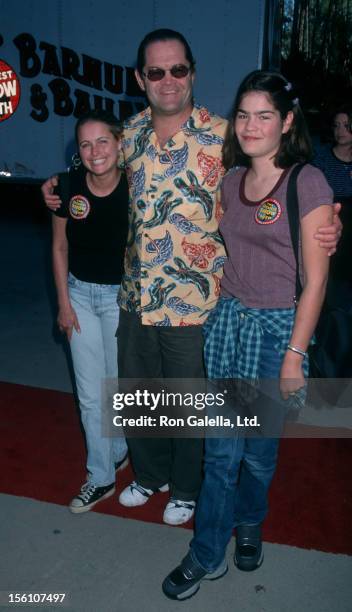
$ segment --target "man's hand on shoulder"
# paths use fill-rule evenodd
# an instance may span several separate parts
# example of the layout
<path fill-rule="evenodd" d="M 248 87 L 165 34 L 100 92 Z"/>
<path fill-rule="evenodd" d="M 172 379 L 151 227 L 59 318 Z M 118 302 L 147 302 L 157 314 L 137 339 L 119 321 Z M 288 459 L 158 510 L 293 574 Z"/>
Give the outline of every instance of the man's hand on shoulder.
<path fill-rule="evenodd" d="M 60 198 L 57 194 L 54 194 L 54 190 L 57 186 L 59 181 L 57 175 L 49 178 L 43 184 L 41 188 L 42 195 L 45 203 L 48 208 L 53 211 L 57 210 L 61 206 L 62 202 Z"/>
<path fill-rule="evenodd" d="M 318 229 L 314 237 L 318 240 L 321 247 L 327 249 L 327 255 L 330 256 L 336 252 L 337 248 L 338 242 L 341 236 L 343 227 L 340 219 L 339 214 L 341 210 L 341 204 L 336 202 L 333 206 L 333 219 L 332 224 L 318 228 Z"/>

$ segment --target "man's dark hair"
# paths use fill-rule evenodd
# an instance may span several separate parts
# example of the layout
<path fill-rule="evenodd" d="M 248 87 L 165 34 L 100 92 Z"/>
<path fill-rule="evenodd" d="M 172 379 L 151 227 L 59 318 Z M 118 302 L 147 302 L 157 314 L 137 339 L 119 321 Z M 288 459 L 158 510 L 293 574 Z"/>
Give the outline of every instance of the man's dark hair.
<path fill-rule="evenodd" d="M 106 125 L 117 141 L 121 137 L 122 133 L 122 123 L 118 120 L 114 114 L 108 111 L 104 110 L 93 110 L 86 113 L 79 118 L 76 123 L 75 128 L 75 137 L 77 145 L 78 143 L 78 132 L 80 127 L 89 122 L 95 121 L 100 122 Z"/>
<path fill-rule="evenodd" d="M 229 124 L 226 133 L 223 148 L 223 164 L 226 170 L 236 165 L 245 166 L 250 166 L 250 157 L 243 153 L 234 130 L 234 123 L 237 112 L 244 96 L 252 92 L 258 92 L 266 94 L 276 110 L 280 113 L 281 119 L 285 120 L 290 110 L 293 114 L 292 124 L 287 134 L 282 134 L 280 147 L 275 156 L 274 161 L 276 167 L 287 168 L 294 164 L 308 161 L 312 156 L 312 145 L 304 117 L 297 98 L 291 84 L 279 73 L 257 70 L 248 75 L 242 82 L 238 90 L 233 107 Z"/>
<path fill-rule="evenodd" d="M 151 44 L 155 42 L 173 40 L 177 40 L 183 45 L 185 52 L 185 56 L 193 71 L 195 65 L 195 61 L 190 47 L 187 41 L 181 33 L 170 29 L 157 29 L 147 34 L 141 42 L 138 49 L 137 56 L 137 70 L 142 77 L 143 70 L 145 63 L 146 48 Z"/>

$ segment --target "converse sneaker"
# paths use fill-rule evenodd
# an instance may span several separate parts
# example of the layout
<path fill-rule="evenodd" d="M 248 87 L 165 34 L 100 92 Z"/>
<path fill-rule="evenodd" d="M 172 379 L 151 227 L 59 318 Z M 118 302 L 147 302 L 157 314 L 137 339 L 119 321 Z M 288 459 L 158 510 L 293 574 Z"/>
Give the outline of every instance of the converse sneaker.
<path fill-rule="evenodd" d="M 183 560 L 180 566 L 176 568 L 167 576 L 162 585 L 162 589 L 164 593 L 169 599 L 178 600 L 184 600 L 189 598 L 196 594 L 199 589 L 202 580 L 215 580 L 222 577 L 227 573 L 228 569 L 227 563 L 225 559 L 214 572 L 209 573 L 200 566 L 193 558 L 191 553 L 189 553 Z"/>
<path fill-rule="evenodd" d="M 124 457 L 119 461 L 115 462 L 115 472 L 121 471 L 125 469 L 129 464 L 129 460 L 128 453 L 126 453 Z"/>
<path fill-rule="evenodd" d="M 82 513 L 88 511 L 92 508 L 99 502 L 113 495 L 115 491 L 115 483 L 112 483 L 109 485 L 98 487 L 88 482 L 82 485 L 79 495 L 73 498 L 69 504 L 69 508 L 72 513 Z"/>
<path fill-rule="evenodd" d="M 169 502 L 166 506 L 163 516 L 163 522 L 170 525 L 180 525 L 185 523 L 190 520 L 194 513 L 195 505 L 196 505 L 195 501 L 188 501 L 178 500 L 172 497 Z"/>
<path fill-rule="evenodd" d="M 146 488 L 140 485 L 135 481 L 134 481 L 122 491 L 119 497 L 119 502 L 123 505 L 129 507 L 144 505 L 152 495 L 156 492 L 165 492 L 169 490 L 168 484 L 163 485 L 155 490 Z"/>

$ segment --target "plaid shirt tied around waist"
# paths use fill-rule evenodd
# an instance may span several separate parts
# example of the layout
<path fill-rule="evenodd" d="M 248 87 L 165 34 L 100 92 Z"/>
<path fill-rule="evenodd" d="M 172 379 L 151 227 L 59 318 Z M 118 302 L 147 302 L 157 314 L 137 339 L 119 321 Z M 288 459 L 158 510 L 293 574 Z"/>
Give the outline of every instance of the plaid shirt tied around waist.
<path fill-rule="evenodd" d="M 213 379 L 219 378 L 248 379 L 254 381 L 258 381 L 259 362 L 261 350 L 261 343 L 264 332 L 272 334 L 277 340 L 275 347 L 283 359 L 292 333 L 295 316 L 295 309 L 263 309 L 247 308 L 236 298 L 220 297 L 216 307 L 209 316 L 203 327 L 205 340 L 204 354 L 208 378 Z M 308 375 L 308 358 L 304 359 L 304 374 Z"/>

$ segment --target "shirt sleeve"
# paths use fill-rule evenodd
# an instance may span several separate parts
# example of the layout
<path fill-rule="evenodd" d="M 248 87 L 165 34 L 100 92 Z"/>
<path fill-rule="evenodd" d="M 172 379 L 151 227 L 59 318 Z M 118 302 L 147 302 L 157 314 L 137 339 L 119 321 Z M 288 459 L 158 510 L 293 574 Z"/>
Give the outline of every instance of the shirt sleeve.
<path fill-rule="evenodd" d="M 332 204 L 333 202 L 333 192 L 321 170 L 309 164 L 307 164 L 301 171 L 298 176 L 297 185 L 297 190 L 300 214 L 300 219 L 316 208 L 323 205 Z"/>

